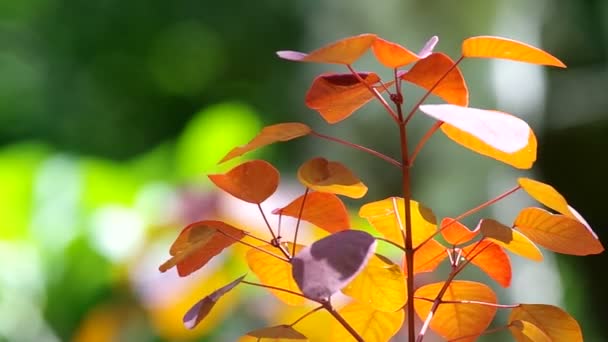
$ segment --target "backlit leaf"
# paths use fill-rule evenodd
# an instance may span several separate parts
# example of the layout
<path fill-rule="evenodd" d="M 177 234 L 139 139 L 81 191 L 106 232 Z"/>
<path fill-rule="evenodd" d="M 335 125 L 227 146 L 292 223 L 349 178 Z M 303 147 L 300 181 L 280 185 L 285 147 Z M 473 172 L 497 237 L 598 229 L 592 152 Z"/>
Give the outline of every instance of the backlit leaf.
<path fill-rule="evenodd" d="M 480 241 L 482 242 L 472 244 L 463 248 L 463 255 L 466 259 L 471 258 L 471 263 L 477 266 L 481 269 L 491 278 L 504 287 L 509 287 L 511 282 L 512 272 L 510 260 L 508 256 L 498 244 L 487 240 Z"/>
<path fill-rule="evenodd" d="M 281 58 L 288 60 L 303 62 L 331 63 L 336 64 L 344 64 L 349 65 L 354 62 L 369 49 L 376 38 L 375 34 L 363 34 L 345 38 L 327 45 L 308 54 L 295 51 L 278 51 L 277 55 Z"/>
<path fill-rule="evenodd" d="M 523 209 L 515 219 L 514 226 L 526 235 L 531 240 L 543 247 L 559 253 L 584 256 L 585 255 L 601 253 L 604 249 L 601 243 L 587 228 L 584 224 L 573 218 L 558 214 L 552 214 L 542 209 L 533 207 Z"/>
<path fill-rule="evenodd" d="M 244 279 L 245 275 L 243 275 L 230 283 L 218 289 L 204 298 L 198 302 L 187 312 L 183 318 L 183 322 L 187 329 L 192 329 L 198 325 L 198 323 L 206 317 L 217 302 L 222 296 L 231 290 L 236 286 Z"/>
<path fill-rule="evenodd" d="M 209 178 L 216 186 L 237 198 L 250 203 L 259 204 L 263 202 L 275 192 L 278 186 L 279 180 L 279 172 L 268 162 L 261 160 L 253 160 L 240 164 L 225 174 L 218 174 L 208 175 Z"/>
<path fill-rule="evenodd" d="M 352 302 L 337 311 L 366 342 L 382 342 L 389 341 L 391 337 L 395 335 L 402 326 L 404 318 L 404 310 L 400 310 L 393 312 L 382 312 L 362 303 Z M 338 341 L 342 342 L 355 341 L 351 334 L 337 321 L 332 320 L 331 341 Z"/>
<path fill-rule="evenodd" d="M 385 238 L 404 247 L 403 235 L 401 229 L 405 229 L 405 208 L 403 198 L 397 197 L 390 197 L 383 200 L 365 204 L 360 209 L 359 216 L 368 220 L 371 225 L 382 234 Z M 410 204 L 413 246 L 416 247 L 437 231 L 435 216 L 431 210 L 412 200 Z M 400 215 L 395 215 L 396 211 Z"/>
<path fill-rule="evenodd" d="M 372 45 L 372 50 L 375 56 L 380 63 L 389 68 L 397 68 L 421 59 L 419 56 L 406 48 L 396 43 L 391 42 L 381 38 L 377 38 Z"/>
<path fill-rule="evenodd" d="M 509 329 L 513 336 L 517 342 L 552 342 L 553 340 L 546 335 L 541 329 L 532 323 L 527 321 L 515 320 L 509 323 Z"/>
<path fill-rule="evenodd" d="M 177 265 L 178 274 L 183 277 L 186 276 L 204 266 L 212 258 L 221 252 L 227 247 L 246 236 L 243 231 L 220 221 L 205 220 L 193 223 L 185 227 L 172 245 L 170 249 L 171 258 L 159 267 L 160 272 L 164 272 Z"/>
<path fill-rule="evenodd" d="M 566 67 L 560 60 L 548 53 L 542 50 L 527 44 L 506 38 L 490 36 L 478 36 L 465 39 L 462 44 L 462 56 L 467 57 L 494 58 L 506 59 L 535 64 L 562 67 Z"/>
<path fill-rule="evenodd" d="M 293 122 L 288 123 L 283 123 L 267 126 L 262 129 L 260 133 L 245 145 L 233 148 L 228 154 L 221 159 L 219 163 L 222 163 L 264 146 L 277 142 L 283 142 L 307 135 L 311 132 L 311 128 L 305 124 Z"/>
<path fill-rule="evenodd" d="M 520 320 L 521 321 L 529 322 L 540 329 L 552 342 L 574 342 L 583 341 L 582 333 L 579 325 L 575 319 L 562 309 L 551 305 L 539 304 L 520 304 L 520 306 L 512 310 L 509 320 L 510 323 Z"/>
<path fill-rule="evenodd" d="M 437 86 L 433 89 L 432 93 L 438 96 L 447 102 L 456 105 L 467 106 L 468 102 L 468 90 L 465 81 L 460 71 L 456 66 L 450 71 L 454 63 L 448 56 L 442 53 L 434 53 L 426 58 L 419 61 L 408 71 L 401 75 L 401 79 L 417 85 L 427 90 L 434 86 L 436 82 L 443 78 Z M 443 75 L 450 70 L 446 77 Z"/>
<path fill-rule="evenodd" d="M 564 215 L 573 217 L 567 202 L 565 198 L 556 190 L 552 186 L 538 181 L 527 178 L 518 178 L 518 184 L 533 198 L 544 205 Z"/>
<path fill-rule="evenodd" d="M 329 161 L 324 158 L 318 157 L 310 160 L 303 164 L 298 170 L 298 178 L 302 184 L 311 189 L 316 191 L 332 193 L 342 195 L 353 198 L 362 198 L 367 192 L 367 187 L 345 166 L 339 162 Z"/>
<path fill-rule="evenodd" d="M 536 158 L 536 137 L 526 122 L 512 115 L 497 111 L 464 107 L 448 104 L 420 106 L 420 110 L 439 121 L 443 121 L 442 130 L 450 139 L 473 151 L 490 157 L 518 168 L 529 168 Z"/>
<path fill-rule="evenodd" d="M 526 258 L 536 261 L 542 261 L 543 257 L 542 254 L 536 245 L 525 235 L 492 219 L 482 219 L 479 224 L 479 229 L 485 238 L 501 246 L 514 253 Z"/>
<path fill-rule="evenodd" d="M 448 254 L 447 255 L 446 247 L 435 240 L 431 239 L 421 246 L 415 251 L 414 262 L 414 274 L 426 272 L 431 272 L 435 270 L 443 260 L 447 258 Z M 404 255 L 403 262 L 403 269 L 407 276 L 407 261 Z"/>
<path fill-rule="evenodd" d="M 335 195 L 330 193 L 316 192 L 311 192 L 306 195 L 302 195 L 285 207 L 273 211 L 273 214 L 280 214 L 296 218 L 298 217 L 304 201 L 304 207 L 302 211 L 301 219 L 310 223 L 331 233 L 349 229 L 350 225 L 349 215 L 343 202 Z"/>
<path fill-rule="evenodd" d="M 347 118 L 351 115 L 358 109 L 374 98 L 374 94 L 368 89 L 368 85 L 371 86 L 381 81 L 379 77 L 376 73 L 358 73 L 365 83 L 360 82 L 358 78 L 351 73 L 341 74 L 330 73 L 321 75 L 315 78 L 305 97 L 305 104 L 310 108 L 317 111 L 328 123 L 333 124 L 341 121 Z M 384 88 L 379 88 L 379 92 L 384 91 Z"/>
<path fill-rule="evenodd" d="M 474 336 L 484 332 L 495 316 L 496 307 L 480 304 L 460 303 L 456 304 L 448 303 L 441 303 L 438 308 L 430 324 L 431 329 L 447 340 L 468 336 Z M 441 299 L 445 301 L 474 301 L 497 304 L 497 297 L 493 290 L 485 284 L 469 281 L 453 280 Z M 440 282 L 422 286 L 416 290 L 415 296 L 435 300 L 445 282 Z M 414 303 L 415 311 L 421 319 L 425 320 L 431 308 L 433 303 L 425 300 L 416 299 Z M 457 341 L 475 341 L 476 337 L 461 338 Z"/>
<path fill-rule="evenodd" d="M 259 329 L 254 330 L 249 332 L 244 336 L 242 336 L 237 342 L 255 342 L 259 341 L 268 342 L 278 342 L 301 341 L 308 341 L 308 338 L 296 330 L 292 327 L 288 325 L 279 325 L 276 326 Z"/>
<path fill-rule="evenodd" d="M 302 293 L 292 276 L 292 265 L 289 263 L 252 248 L 246 253 L 246 259 L 249 267 L 256 275 L 262 284 L 278 287 L 298 293 Z M 305 302 L 305 298 L 300 296 L 272 289 L 269 289 L 275 296 L 287 304 L 292 305 L 301 305 Z M 268 245 L 259 246 L 259 248 L 277 255 L 281 255 L 279 250 L 275 247 Z M 284 244 L 285 248 L 291 252 L 293 244 Z M 303 246 L 298 245 L 296 251 L 300 250 Z"/>
<path fill-rule="evenodd" d="M 363 269 L 342 291 L 345 294 L 358 300 L 359 302 L 367 304 L 377 310 L 387 312 L 393 312 L 399 310 L 405 305 L 407 298 L 406 285 L 404 275 L 400 267 L 387 258 L 377 255 L 373 255 Z"/>
<path fill-rule="evenodd" d="M 351 230 L 345 230 L 328 236 L 315 242 L 299 251 L 291 260 L 293 277 L 301 290 L 307 297 L 318 300 L 328 300 L 332 295 L 340 290 L 359 274 L 375 251 L 376 241 L 373 236 L 363 231 Z"/>
<path fill-rule="evenodd" d="M 440 226 L 441 228 L 441 233 L 448 244 L 455 245 L 462 244 L 468 242 L 478 235 L 479 231 L 477 230 L 473 231 L 469 230 L 466 226 L 461 223 L 457 221 L 456 222 L 451 218 L 444 218 L 441 222 Z"/>

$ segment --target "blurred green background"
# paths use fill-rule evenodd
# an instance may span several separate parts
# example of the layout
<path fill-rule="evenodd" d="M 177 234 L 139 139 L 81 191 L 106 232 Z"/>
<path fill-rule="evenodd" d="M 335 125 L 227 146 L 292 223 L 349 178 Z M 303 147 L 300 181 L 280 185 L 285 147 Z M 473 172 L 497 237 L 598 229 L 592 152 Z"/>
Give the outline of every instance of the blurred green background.
<path fill-rule="evenodd" d="M 551 182 L 584 215 L 603 241 L 608 216 L 604 207 L 608 121 L 608 61 L 608 2 L 599 0 L 403 1 L 235 1 L 1 0 L 0 5 L 0 341 L 232 341 L 246 331 L 297 316 L 298 310 L 285 308 L 263 292 L 245 287 L 232 292 L 200 328 L 188 332 L 181 326 L 182 313 L 199 298 L 243 273 L 244 266 L 237 247 L 192 276 L 180 280 L 173 270 L 161 275 L 156 267 L 168 257 L 169 246 L 183 225 L 201 218 L 222 218 L 248 228 L 260 226 L 260 218 L 245 204 L 240 206 L 212 189 L 204 174 L 223 171 L 234 164 L 218 167 L 216 163 L 231 147 L 247 142 L 265 124 L 300 120 L 321 131 L 397 155 L 398 132 L 376 103 L 369 106 L 338 127 L 328 126 L 303 104 L 304 93 L 316 73 L 336 68 L 279 61 L 273 52 L 284 49 L 307 51 L 346 36 L 371 32 L 418 50 L 432 34 L 441 38 L 437 49 L 458 57 L 460 41 L 469 36 L 491 34 L 522 40 L 550 51 L 570 67 L 565 71 L 501 61 L 466 61 L 462 67 L 470 89 L 472 107 L 498 108 L 521 116 L 533 126 L 539 138 L 539 159 L 533 171 L 521 172 L 465 151 L 438 134 L 425 148 L 414 169 L 414 196 L 441 216 L 453 216 L 511 187 L 520 174 Z M 501 292 L 504 302 L 518 301 L 559 304 L 579 320 L 589 341 L 608 340 L 603 323 L 606 318 L 606 255 L 577 258 L 548 256 L 541 265 L 514 258 L 513 289 Z M 267 148 L 247 156 L 269 159 L 283 171 L 282 189 L 267 207 L 284 205 L 302 190 L 293 183 L 293 172 L 305 160 L 318 154 L 350 165 L 371 188 L 364 202 L 398 194 L 399 175 L 371 157 L 308 138 Z M 508 223 L 530 201 L 522 194 L 485 212 Z M 417 117 L 412 128 L 412 139 L 420 138 L 430 121 Z M 379 68 L 369 57 L 357 64 L 362 69 Z M 312 339 L 321 338 L 324 333 L 311 323 Z M 411 88 L 405 98 L 411 102 L 421 91 Z M 328 318 L 318 315 L 313 324 L 325 324 Z"/>

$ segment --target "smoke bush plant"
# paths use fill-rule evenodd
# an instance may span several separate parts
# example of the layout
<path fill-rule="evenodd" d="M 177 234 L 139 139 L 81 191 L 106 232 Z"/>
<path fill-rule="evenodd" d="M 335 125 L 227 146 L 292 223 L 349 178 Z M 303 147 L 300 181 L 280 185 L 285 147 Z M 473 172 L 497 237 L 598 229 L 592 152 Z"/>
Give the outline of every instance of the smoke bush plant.
<path fill-rule="evenodd" d="M 205 317 L 222 295 L 241 284 L 264 287 L 288 305 L 302 305 L 308 300 L 319 305 L 295 322 L 248 332 L 240 341 L 306 341 L 306 337 L 297 330 L 297 323 L 316 310 L 327 310 L 335 319 L 330 333 L 332 341 L 387 341 L 406 323 L 408 341 L 422 341 L 429 328 L 448 341 L 470 341 L 499 330 L 509 330 L 517 341 L 582 341 L 582 333 L 575 319 L 558 307 L 541 304 L 499 304 L 495 292 L 483 283 L 456 279 L 463 269 L 473 263 L 504 288 L 510 285 L 512 271 L 507 251 L 535 261 L 543 259 L 539 246 L 558 253 L 584 255 L 602 253 L 603 246 L 587 223 L 552 186 L 527 178 L 519 178 L 511 189 L 453 218 L 443 218 L 438 224 L 432 210 L 412 198 L 410 175 L 419 152 L 435 132 L 440 130 L 453 141 L 473 151 L 520 169 L 529 169 L 536 158 L 537 139 L 528 124 L 516 116 L 498 111 L 468 107 L 468 91 L 458 65 L 467 58 L 499 58 L 542 65 L 566 67 L 561 61 L 544 51 L 517 41 L 491 36 L 472 37 L 462 41 L 462 55 L 455 61 L 443 53 L 432 52 L 438 40 L 434 36 L 418 54 L 404 47 L 371 34 L 363 34 L 338 41 L 307 54 L 293 51 L 280 51 L 277 56 L 290 61 L 337 64 L 345 67 L 344 73 L 327 73 L 316 77 L 306 95 L 306 106 L 315 110 L 330 124 L 341 122 L 370 101 L 377 100 L 398 128 L 401 156 L 398 160 L 360 145 L 316 132 L 305 124 L 291 122 L 267 126 L 247 144 L 233 149 L 219 162 L 224 162 L 266 145 L 310 135 L 369 153 L 394 166 L 401 173 L 401 195 L 363 204 L 358 212 L 379 232 L 377 236 L 350 227 L 348 212 L 340 197 L 363 198 L 368 188 L 344 164 L 317 156 L 299 167 L 297 177 L 304 186 L 303 194 L 284 207 L 276 209 L 271 213 L 298 218 L 294 235 L 290 240 L 278 235 L 277 229 L 270 224 L 261 205 L 279 186 L 279 172 L 264 160 L 246 161 L 224 174 L 209 175 L 210 180 L 218 187 L 239 199 L 257 206 L 270 234 L 268 240 L 220 221 L 208 220 L 193 223 L 184 228 L 170 249 L 171 258 L 159 268 L 163 272 L 175 266 L 180 276 L 186 276 L 204 266 L 209 260 L 235 242 L 251 247 L 246 254 L 247 263 L 261 283 L 246 281 L 244 275 L 200 300 L 184 315 L 184 324 L 191 329 Z M 534 207 L 523 208 L 510 226 L 484 217 L 472 231 L 458 221 L 520 190 L 557 213 Z M 357 71 L 352 64 L 370 49 L 380 64 L 394 71 L 391 80 L 381 80 L 377 73 Z M 419 110 L 435 122 L 412 150 L 408 146 L 408 123 Z M 301 219 L 331 234 L 307 246 L 296 244 Z M 446 259 L 452 267 L 443 281 L 414 288 L 415 279 L 420 273 L 432 271 Z M 403 81 L 425 88 L 426 94 L 408 110 L 404 112 Z M 374 252 L 378 243 L 388 243 L 403 252 L 403 264 L 398 264 Z M 511 310 L 506 324 L 487 330 L 498 309 Z M 332 304 L 332 296 L 340 291 L 353 300 L 337 310 Z M 441 98 L 446 104 L 422 105 L 431 93 Z M 414 324 L 415 314 L 424 322 L 420 328 Z M 402 67 L 414 63 L 410 70 Z"/>

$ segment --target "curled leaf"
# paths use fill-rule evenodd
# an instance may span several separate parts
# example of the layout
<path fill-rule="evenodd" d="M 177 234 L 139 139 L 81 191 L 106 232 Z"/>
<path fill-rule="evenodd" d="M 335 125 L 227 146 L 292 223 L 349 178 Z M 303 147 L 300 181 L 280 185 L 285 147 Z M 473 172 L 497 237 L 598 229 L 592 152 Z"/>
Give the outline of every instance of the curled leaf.
<path fill-rule="evenodd" d="M 335 293 L 340 290 L 359 274 L 375 251 L 376 241 L 373 236 L 363 231 L 351 230 L 345 230 L 328 236 L 301 250 L 291 260 L 293 277 L 301 290 L 307 297 L 317 300 L 327 300 Z"/>
<path fill-rule="evenodd" d="M 479 232 L 478 230 L 471 231 L 464 225 L 458 221 L 454 222 L 453 218 L 444 218 L 441 222 L 440 226 L 442 236 L 443 236 L 447 243 L 454 245 L 462 244 L 468 242 L 477 236 Z"/>
<path fill-rule="evenodd" d="M 401 79 L 419 86 L 429 91 L 440 79 L 440 83 L 431 92 L 449 103 L 462 106 L 468 106 L 468 90 L 463 77 L 458 67 L 454 67 L 455 62 L 451 60 L 448 56 L 442 53 L 434 53 L 429 56 L 417 62 L 413 68 L 401 75 Z"/>
<path fill-rule="evenodd" d="M 516 230 L 506 226 L 499 222 L 492 219 L 482 219 L 479 224 L 478 227 L 484 237 L 489 240 L 501 246 L 514 253 L 526 258 L 536 261 L 542 261 L 543 257 L 542 254 L 536 245 L 527 237 Z"/>
<path fill-rule="evenodd" d="M 349 229 L 350 225 L 349 215 L 345 205 L 336 195 L 330 193 L 316 192 L 311 192 L 297 198 L 288 205 L 282 208 L 274 210 L 272 214 L 280 214 L 296 218 L 298 218 L 303 203 L 304 205 L 301 216 L 301 219 L 310 223 L 331 233 Z"/>
<path fill-rule="evenodd" d="M 239 339 L 238 342 L 248 342 L 269 341 L 278 342 L 301 341 L 308 341 L 307 337 L 296 330 L 292 327 L 288 325 L 280 325 L 276 326 L 259 329 L 254 330 L 249 332 L 244 336 Z"/>
<path fill-rule="evenodd" d="M 523 209 L 515 219 L 514 226 L 526 235 L 531 240 L 543 247 L 558 253 L 582 256 L 601 253 L 604 249 L 601 242 L 588 229 L 585 225 L 576 219 L 567 216 L 556 214 L 552 214 L 545 210 L 531 207 Z"/>
<path fill-rule="evenodd" d="M 223 163 L 227 161 L 264 146 L 277 142 L 284 142 L 307 135 L 311 132 L 311 128 L 305 124 L 293 122 L 288 123 L 283 123 L 267 126 L 262 129 L 260 133 L 245 145 L 233 148 L 228 154 L 221 159 L 219 163 Z"/>
<path fill-rule="evenodd" d="M 381 81 L 379 77 L 376 73 L 358 73 L 359 76 L 365 83 L 360 82 L 358 78 L 351 73 L 341 74 L 330 73 L 321 75 L 315 78 L 305 97 L 305 104 L 310 108 L 317 111 L 328 123 L 333 124 L 341 121 L 347 118 L 351 115 L 358 109 L 374 98 L 374 94 L 367 88 Z M 384 86 L 377 91 L 381 92 L 384 91 Z"/>
<path fill-rule="evenodd" d="M 183 318 L 183 322 L 186 328 L 191 329 L 195 328 L 209 313 L 214 306 L 221 297 L 235 287 L 244 279 L 245 275 L 243 275 L 230 283 L 218 289 L 204 298 L 198 302 L 187 312 Z"/>
<path fill-rule="evenodd" d="M 384 312 L 376 310 L 374 308 L 359 302 L 352 302 L 337 311 L 361 337 L 367 342 L 382 342 L 389 341 L 392 336 L 394 336 L 402 325 L 404 320 L 404 310 L 400 310 L 393 312 Z M 332 320 L 332 328 L 330 338 L 331 341 L 354 341 L 352 335 L 336 320 Z"/>
<path fill-rule="evenodd" d="M 527 44 L 514 40 L 506 38 L 491 36 L 479 36 L 469 38 L 463 41 L 462 46 L 462 55 L 465 57 L 496 58 L 505 59 L 535 64 L 554 66 L 565 68 L 566 67 L 560 60 L 548 53 L 542 50 Z"/>
<path fill-rule="evenodd" d="M 363 34 L 345 38 L 327 45 L 308 54 L 295 51 L 278 51 L 277 54 L 280 58 L 293 61 L 304 62 L 329 63 L 350 65 L 354 62 L 369 49 L 376 38 L 375 34 Z"/>
<path fill-rule="evenodd" d="M 303 164 L 298 170 L 298 178 L 303 185 L 315 191 L 332 193 L 342 195 L 353 198 L 362 198 L 367 192 L 367 187 L 345 166 L 339 162 L 329 161 L 324 158 L 318 157 L 310 160 Z"/>
<path fill-rule="evenodd" d="M 225 174 L 218 174 L 208 175 L 209 178 L 216 186 L 237 198 L 249 203 L 260 204 L 273 194 L 277 189 L 279 181 L 279 172 L 268 162 L 261 160 L 253 160 L 240 164 Z"/>
<path fill-rule="evenodd" d="M 539 329 L 548 337 L 550 341 L 557 342 L 574 342 L 583 341 L 582 333 L 579 325 L 576 320 L 563 310 L 555 306 L 543 304 L 520 304 L 517 308 L 513 309 L 509 318 L 509 323 L 517 328 L 517 321 L 529 322 Z M 528 328 L 528 332 L 535 329 Z M 540 335 L 536 331 L 534 335 Z"/>
<path fill-rule="evenodd" d="M 170 249 L 171 258 L 159 267 L 160 272 L 164 272 L 177 265 L 178 274 L 183 277 L 186 276 L 204 266 L 212 258 L 221 252 L 226 248 L 244 237 L 245 233 L 241 230 L 220 221 L 205 220 L 190 224 L 184 228 Z"/>

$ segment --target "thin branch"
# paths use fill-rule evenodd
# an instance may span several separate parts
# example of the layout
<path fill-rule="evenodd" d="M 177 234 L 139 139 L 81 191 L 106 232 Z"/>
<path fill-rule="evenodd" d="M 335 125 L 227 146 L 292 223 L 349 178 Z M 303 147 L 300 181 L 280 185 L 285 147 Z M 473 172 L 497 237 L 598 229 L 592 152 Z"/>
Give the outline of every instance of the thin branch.
<path fill-rule="evenodd" d="M 290 260 L 263 249 L 257 246 L 253 245 L 249 243 L 236 238 L 220 230 L 217 230 L 218 232 L 227 237 L 235 241 L 236 243 L 240 243 L 251 248 L 256 249 L 256 250 L 283 261 L 290 263 Z M 264 242 L 268 244 L 268 243 L 269 242 L 265 241 Z"/>
<path fill-rule="evenodd" d="M 348 68 L 351 72 L 358 80 L 360 82 L 366 86 L 370 91 L 380 102 L 385 109 L 391 116 L 395 122 L 399 122 L 399 120 L 397 115 L 384 98 L 373 86 L 363 80 L 363 78 L 353 69 L 351 65 L 347 65 Z"/>
<path fill-rule="evenodd" d="M 373 155 L 396 166 L 400 168 L 403 167 L 401 163 L 381 153 L 369 148 L 356 144 L 337 138 L 329 136 L 313 131 L 312 130 L 310 134 L 315 136 L 347 146 Z"/>
<path fill-rule="evenodd" d="M 461 340 L 465 339 L 469 340 L 469 339 L 478 337 L 484 335 L 486 335 L 502 331 L 507 329 L 511 326 L 509 325 L 504 325 L 506 326 L 502 326 L 486 330 L 479 334 L 476 334 L 459 337 L 455 339 L 450 340 L 447 342 L 452 342 Z"/>
<path fill-rule="evenodd" d="M 309 190 L 308 186 L 306 189 L 304 193 L 301 206 L 299 212 L 297 221 L 294 235 L 293 244 L 292 255 L 295 255 L 296 251 L 297 240 L 299 228 L 303 211 Z"/>
<path fill-rule="evenodd" d="M 433 135 L 441 126 L 444 123 L 441 121 L 437 121 L 425 134 L 420 140 L 414 150 L 409 159 L 409 166 L 412 167 L 417 156 L 427 142 Z"/>
<path fill-rule="evenodd" d="M 259 241 L 269 245 L 273 245 L 270 243 L 266 240 L 258 237 L 248 232 L 244 232 L 245 235 Z"/>
<path fill-rule="evenodd" d="M 318 302 L 318 301 L 312 299 L 305 296 L 304 294 L 293 291 L 286 289 L 269 285 L 251 282 L 243 280 L 242 279 L 241 283 L 258 287 L 275 290 L 287 293 L 301 297 Z"/>
<path fill-rule="evenodd" d="M 401 250 L 404 252 L 405 252 L 405 248 L 402 246 L 390 240 L 383 238 L 379 237 L 375 237 L 376 240 L 382 241 L 392 245 Z"/>
<path fill-rule="evenodd" d="M 326 310 L 353 336 L 353 338 L 359 342 L 365 342 L 365 341 L 353 327 L 335 310 L 334 309 L 329 301 L 326 301 L 321 303 Z"/>
<path fill-rule="evenodd" d="M 516 308 L 520 306 L 520 304 L 499 304 L 479 301 L 465 300 L 441 300 L 442 305 L 443 304 L 475 304 L 489 306 L 499 308 L 511 309 Z M 429 302 L 433 302 L 436 300 L 424 297 L 415 297 L 417 296 L 413 297 L 416 299 L 425 301 Z"/>
<path fill-rule="evenodd" d="M 260 204 L 258 203 L 257 205 L 259 210 L 268 229 L 273 239 L 271 244 L 279 249 L 283 253 L 285 257 L 290 261 L 291 257 L 289 253 L 285 248 L 285 247 L 281 245 L 276 236 Z"/>
<path fill-rule="evenodd" d="M 290 327 L 292 327 L 310 315 L 324 308 L 323 304 L 310 311 L 305 314 L 293 322 L 294 323 L 289 324 Z"/>

